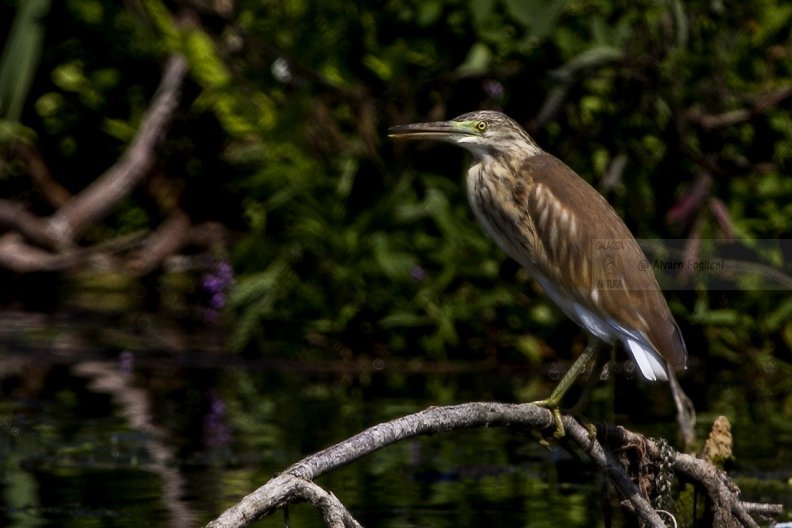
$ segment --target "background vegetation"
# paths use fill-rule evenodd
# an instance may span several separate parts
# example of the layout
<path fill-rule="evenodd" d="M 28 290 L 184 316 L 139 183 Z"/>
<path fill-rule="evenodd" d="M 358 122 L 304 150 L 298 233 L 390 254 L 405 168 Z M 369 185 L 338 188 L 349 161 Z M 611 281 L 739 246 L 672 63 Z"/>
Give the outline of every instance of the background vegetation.
<path fill-rule="evenodd" d="M 334 357 L 484 359 L 539 365 L 551 357 L 569 358 L 584 336 L 537 291 L 532 281 L 485 236 L 467 207 L 462 184 L 467 155 L 444 145 L 395 144 L 384 137 L 388 125 L 450 117 L 479 108 L 500 108 L 525 126 L 545 149 L 564 160 L 605 195 L 639 238 L 736 238 L 754 260 L 762 239 L 782 240 L 792 234 L 792 6 L 779 0 L 722 1 L 514 0 L 391 0 L 374 2 L 282 0 L 64 0 L 0 0 L 0 34 L 8 34 L 0 66 L 0 195 L 39 215 L 53 210 L 31 178 L 31 161 L 20 154 L 20 144 L 34 147 L 62 187 L 75 194 L 116 162 L 134 136 L 169 54 L 185 55 L 190 67 L 181 102 L 147 181 L 79 240 L 86 247 L 129 233 L 156 229 L 176 206 L 194 221 L 220 224 L 233 235 L 233 244 L 216 246 L 208 253 L 216 261 L 230 260 L 237 275 L 228 297 L 199 301 L 224 310 L 231 350 L 258 356 L 273 340 L 306 338 Z M 749 283 L 740 290 L 717 291 L 700 288 L 666 293 L 689 346 L 692 364 L 685 384 L 715 411 L 787 429 L 792 410 L 792 298 L 788 291 L 753 288 Z M 5 272 L 8 303 L 32 294 L 57 296 L 58 288 L 13 289 L 20 275 Z M 790 249 L 780 241 L 759 256 L 782 271 Z M 54 273 L 57 284 L 75 268 Z"/>

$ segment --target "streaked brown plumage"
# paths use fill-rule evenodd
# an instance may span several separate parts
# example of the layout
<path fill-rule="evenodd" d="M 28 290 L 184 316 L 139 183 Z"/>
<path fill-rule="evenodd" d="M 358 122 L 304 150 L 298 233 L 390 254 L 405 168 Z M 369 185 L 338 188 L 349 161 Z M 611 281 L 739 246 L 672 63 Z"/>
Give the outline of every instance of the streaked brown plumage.
<path fill-rule="evenodd" d="M 451 121 L 395 126 L 388 131 L 392 137 L 436 139 L 457 144 L 472 152 L 473 160 L 467 174 L 467 193 L 477 219 L 500 247 L 527 269 L 562 310 L 596 339 L 612 344 L 620 340 L 635 359 L 643 375 L 649 379 L 667 379 L 666 364 L 678 370 L 685 367 L 687 354 L 684 341 L 651 270 L 640 269 L 645 256 L 622 220 L 600 194 L 560 160 L 544 152 L 516 122 L 499 112 L 481 111 L 463 115 Z M 602 283 L 600 278 L 609 268 L 622 282 Z M 605 244 L 602 251 L 597 242 Z"/>

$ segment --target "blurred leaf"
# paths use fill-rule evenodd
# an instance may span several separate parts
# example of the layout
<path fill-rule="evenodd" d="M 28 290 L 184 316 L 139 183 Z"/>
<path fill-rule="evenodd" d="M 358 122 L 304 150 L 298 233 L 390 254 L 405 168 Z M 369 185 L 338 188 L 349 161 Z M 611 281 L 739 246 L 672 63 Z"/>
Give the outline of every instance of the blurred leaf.
<path fill-rule="evenodd" d="M 786 340 L 787 334 L 787 327 L 789 327 L 789 322 L 792 318 L 792 297 L 785 300 L 763 320 L 762 325 L 766 331 L 777 331 L 783 324 L 784 328 L 784 335 Z"/>
<path fill-rule="evenodd" d="M 492 15 L 495 2 L 494 0 L 470 0 L 470 6 L 472 19 L 474 26 L 482 26 L 489 18 Z"/>
<path fill-rule="evenodd" d="M 537 364 L 541 362 L 542 356 L 543 342 L 533 335 L 523 335 L 518 338 L 515 345 L 520 352 L 533 364 Z"/>
<path fill-rule="evenodd" d="M 561 80 L 568 80 L 579 74 L 581 70 L 598 67 L 619 60 L 623 59 L 623 50 L 609 46 L 597 46 L 586 50 L 575 57 L 560 67 L 552 71 L 551 74 Z"/>
<path fill-rule="evenodd" d="M 125 121 L 114 119 L 106 119 L 103 124 L 103 130 L 112 136 L 126 143 L 131 142 L 135 136 L 137 130 L 127 122 Z"/>
<path fill-rule="evenodd" d="M 96 0 L 66 0 L 69 7 L 76 15 L 79 19 L 89 24 L 96 25 L 104 23 L 104 8 L 100 1 Z"/>
<path fill-rule="evenodd" d="M 394 312 L 389 315 L 379 320 L 378 324 L 385 328 L 417 327 L 427 326 L 431 324 L 431 320 L 425 316 L 407 312 Z"/>
<path fill-rule="evenodd" d="M 52 73 L 52 78 L 54 83 L 63 90 L 73 92 L 80 92 L 88 82 L 83 73 L 83 66 L 81 61 L 70 61 L 57 67 Z"/>
<path fill-rule="evenodd" d="M 393 73 L 388 63 L 372 55 L 366 55 L 363 59 L 363 63 L 383 81 L 389 81 L 392 77 Z"/>
<path fill-rule="evenodd" d="M 492 53 L 486 45 L 480 42 L 477 42 L 472 45 L 464 62 L 459 66 L 457 70 L 460 74 L 467 75 L 477 75 L 483 73 L 489 68 L 492 57 Z"/>
<path fill-rule="evenodd" d="M 10 121 L 19 121 L 22 114 L 24 104 L 39 63 L 44 37 L 44 31 L 43 22 L 50 8 L 50 0 L 26 0 L 20 2 L 0 58 L 0 116 Z"/>
<path fill-rule="evenodd" d="M 418 4 L 418 14 L 416 22 L 420 26 L 425 27 L 434 24 L 442 14 L 443 2 L 439 0 L 424 0 Z"/>
<path fill-rule="evenodd" d="M 218 55 L 216 47 L 207 34 L 200 30 L 193 30 L 186 32 L 184 39 L 184 51 L 191 64 L 191 72 L 202 86 L 211 89 L 223 88 L 229 85 L 231 81 L 231 77 L 228 72 L 225 65 Z"/>
<path fill-rule="evenodd" d="M 372 235 L 372 244 L 375 258 L 383 273 L 390 278 L 396 280 L 408 280 L 417 263 L 413 256 L 403 252 L 397 251 L 392 248 L 388 238 L 384 233 L 376 233 Z"/>
<path fill-rule="evenodd" d="M 735 310 L 721 309 L 723 310 L 707 310 L 696 314 L 693 321 L 699 324 L 709 326 L 726 326 L 738 324 L 739 319 L 739 313 Z"/>

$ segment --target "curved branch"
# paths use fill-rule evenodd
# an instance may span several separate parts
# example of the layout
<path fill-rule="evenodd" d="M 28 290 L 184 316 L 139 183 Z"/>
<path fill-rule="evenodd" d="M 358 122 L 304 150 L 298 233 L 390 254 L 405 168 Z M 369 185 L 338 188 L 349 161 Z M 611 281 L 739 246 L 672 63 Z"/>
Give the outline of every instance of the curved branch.
<path fill-rule="evenodd" d="M 288 468 L 280 475 L 244 498 L 236 505 L 226 511 L 217 519 L 209 524 L 206 528 L 226 528 L 244 526 L 259 518 L 270 514 L 289 503 L 289 489 L 282 485 L 287 475 L 304 480 L 313 480 L 326 473 L 355 461 L 377 450 L 401 440 L 424 434 L 432 434 L 460 429 L 497 425 L 523 424 L 527 428 L 546 428 L 552 426 L 553 420 L 550 412 L 532 405 L 474 404 L 431 408 L 418 413 L 377 425 L 325 450 L 307 457 Z"/>
<path fill-rule="evenodd" d="M 377 425 L 342 442 L 308 457 L 286 469 L 283 473 L 288 473 L 303 479 L 312 480 L 328 472 L 360 459 L 369 454 L 399 441 L 421 435 L 429 435 L 456 430 L 495 426 L 515 427 L 528 430 L 546 429 L 554 426 L 552 414 L 547 410 L 531 404 L 470 403 L 460 405 L 430 408 L 420 412 Z"/>
<path fill-rule="evenodd" d="M 173 55 L 168 59 L 161 82 L 143 119 L 136 136 L 119 161 L 80 193 L 72 197 L 60 187 L 55 187 L 47 198 L 51 202 L 66 201 L 60 209 L 48 218 L 37 217 L 23 205 L 7 200 L 0 200 L 0 226 L 12 231 L 0 237 L 0 266 L 22 273 L 60 270 L 74 265 L 87 255 L 97 253 L 92 249 L 81 248 L 75 244 L 77 238 L 85 229 L 105 216 L 139 184 L 155 163 L 157 147 L 179 103 L 181 86 L 188 70 L 187 60 L 182 55 Z M 189 234 L 190 222 L 182 212 L 160 229 L 146 247 L 150 250 L 142 265 L 144 271 L 160 263 L 168 249 L 180 249 Z M 52 188 L 51 178 L 43 163 L 31 169 Z M 36 162 L 35 153 L 18 145 L 18 152 L 27 156 L 28 162 Z"/>
<path fill-rule="evenodd" d="M 120 160 L 101 176 L 57 211 L 49 220 L 49 226 L 53 236 L 63 245 L 69 245 L 89 226 L 109 213 L 143 179 L 154 164 L 156 157 L 156 148 L 164 131 L 179 103 L 181 85 L 188 71 L 188 62 L 182 55 L 173 55 L 168 59 L 163 76 L 152 103 L 145 114 L 137 135 Z"/>
<path fill-rule="evenodd" d="M 632 481 L 623 468 L 600 443 L 590 438 L 589 431 L 585 428 L 574 418 L 570 416 L 564 416 L 563 420 L 567 436 L 584 449 L 584 450 L 595 463 L 603 474 L 607 477 L 624 498 L 628 499 L 631 507 L 636 515 L 642 520 L 645 526 L 661 528 L 665 528 L 665 523 L 640 491 L 636 483 Z M 607 430 L 605 427 L 597 428 Z"/>
<path fill-rule="evenodd" d="M 714 503 L 716 526 L 730 526 L 736 523 L 747 528 L 758 528 L 758 524 L 750 517 L 750 512 L 776 516 L 782 514 L 783 506 L 776 504 L 762 504 L 758 505 L 741 501 L 739 497 L 740 489 L 728 478 L 727 474 L 706 461 L 684 453 L 672 452 L 673 471 L 703 485 L 707 495 Z M 650 460 L 660 458 L 661 447 L 653 440 L 620 427 L 605 429 L 607 444 L 626 445 L 640 445 L 645 449 Z"/>
<path fill-rule="evenodd" d="M 47 248 L 53 248 L 56 241 L 52 238 L 45 221 L 28 210 L 23 204 L 4 199 L 0 199 L 0 226 L 16 232 L 20 234 L 35 245 Z"/>
<path fill-rule="evenodd" d="M 291 487 L 292 493 L 311 504 L 319 510 L 322 515 L 325 522 L 330 528 L 362 528 L 360 525 L 352 516 L 335 495 L 312 482 L 307 480 L 299 479 L 290 475 L 284 475 L 284 478 Z"/>
<path fill-rule="evenodd" d="M 758 115 L 766 112 L 770 109 L 777 106 L 792 95 L 792 88 L 785 87 L 779 89 L 754 96 L 749 104 L 750 108 L 744 108 L 728 111 L 718 114 L 709 114 L 696 107 L 691 108 L 686 111 L 685 116 L 690 121 L 695 123 L 708 130 L 727 127 L 746 122 Z"/>
<path fill-rule="evenodd" d="M 0 236 L 0 267 L 19 273 L 26 273 L 36 271 L 54 271 L 68 267 L 77 263 L 84 254 L 80 249 L 63 253 L 53 253 L 30 244 L 26 243 L 23 236 L 16 232 L 10 232 Z"/>
<path fill-rule="evenodd" d="M 429 408 L 421 412 L 377 425 L 346 440 L 308 457 L 293 465 L 225 512 L 217 519 L 209 524 L 206 528 L 224 528 L 244 526 L 257 519 L 270 514 L 296 500 L 290 478 L 311 481 L 328 472 L 348 464 L 395 442 L 420 435 L 427 435 L 462 429 L 497 426 L 510 427 L 522 430 L 542 430 L 554 427 L 552 414 L 548 410 L 529 404 L 469 403 L 455 406 Z M 568 436 L 588 454 L 609 478 L 646 526 L 663 528 L 664 524 L 635 485 L 600 444 L 590 439 L 588 431 L 569 416 L 563 416 L 564 424 L 568 432 Z"/>
<path fill-rule="evenodd" d="M 131 261 L 129 265 L 130 270 L 141 276 L 149 273 L 161 265 L 165 258 L 177 252 L 186 245 L 192 224 L 188 214 L 178 207 L 144 242 Z"/>
<path fill-rule="evenodd" d="M 37 148 L 22 141 L 17 141 L 14 146 L 13 151 L 22 161 L 27 166 L 28 172 L 32 181 L 43 197 L 52 207 L 59 208 L 68 202 L 72 197 L 71 193 L 56 181 L 53 177 L 48 167 Z"/>
<path fill-rule="evenodd" d="M 546 409 L 529 404 L 470 403 L 445 407 L 434 407 L 375 426 L 292 465 L 208 524 L 207 528 L 243 527 L 292 503 L 308 501 L 320 510 L 328 526 L 350 528 L 359 526 L 335 496 L 314 484 L 313 479 L 348 464 L 395 442 L 417 436 L 480 427 L 501 426 L 533 431 L 554 428 L 553 415 Z M 657 466 L 671 459 L 671 470 L 701 484 L 713 502 L 716 524 L 721 521 L 750 528 L 757 526 L 749 512 L 772 516 L 781 514 L 781 506 L 746 503 L 739 500 L 739 490 L 726 475 L 707 462 L 660 446 L 657 442 L 619 427 L 596 424 L 597 438 L 592 438 L 587 430 L 572 416 L 566 414 L 562 417 L 569 439 L 583 449 L 624 498 L 621 506 L 636 516 L 645 527 L 664 528 L 665 524 L 647 500 L 644 481 L 640 487 L 628 474 L 628 468 L 620 457 L 631 450 L 638 454 L 638 465 L 644 468 L 647 463 Z M 616 459 L 611 453 L 619 453 L 620 459 Z"/>

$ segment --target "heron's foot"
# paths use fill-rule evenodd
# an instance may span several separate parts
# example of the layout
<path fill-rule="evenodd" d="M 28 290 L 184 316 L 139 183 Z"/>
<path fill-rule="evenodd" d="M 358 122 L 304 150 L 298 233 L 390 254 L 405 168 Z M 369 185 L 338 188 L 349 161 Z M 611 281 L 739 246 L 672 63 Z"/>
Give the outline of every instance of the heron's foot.
<path fill-rule="evenodd" d="M 551 445 L 547 438 L 543 435 L 541 431 L 535 430 L 531 430 L 530 432 L 533 438 L 538 444 L 547 449 L 550 449 Z"/>
<path fill-rule="evenodd" d="M 555 426 L 552 439 L 559 440 L 566 436 L 566 432 L 562 420 L 561 412 L 557 403 L 551 400 L 541 400 L 532 403 L 537 406 L 548 409 L 552 412 Z M 588 431 L 589 440 L 593 442 L 596 439 L 597 431 L 595 424 L 584 415 L 582 409 L 577 405 L 569 410 L 569 414 Z M 545 447 L 549 446 L 547 440 L 537 433 L 538 442 Z"/>
<path fill-rule="evenodd" d="M 555 430 L 553 434 L 553 439 L 559 440 L 565 436 L 565 429 L 562 420 L 559 406 L 559 402 L 555 401 L 552 399 L 549 399 L 532 402 L 533 405 L 547 409 L 552 412 L 555 426 Z"/>
<path fill-rule="evenodd" d="M 593 442 L 595 440 L 597 433 L 597 429 L 594 423 L 583 414 L 588 404 L 588 397 L 584 398 L 582 397 L 570 410 L 570 414 L 588 431 L 589 441 Z"/>
<path fill-rule="evenodd" d="M 584 416 L 582 410 L 575 406 L 570 410 L 570 414 L 574 417 L 576 421 L 582 425 L 588 432 L 589 441 L 592 442 L 596 439 L 597 431 L 596 425 L 590 420 Z"/>

